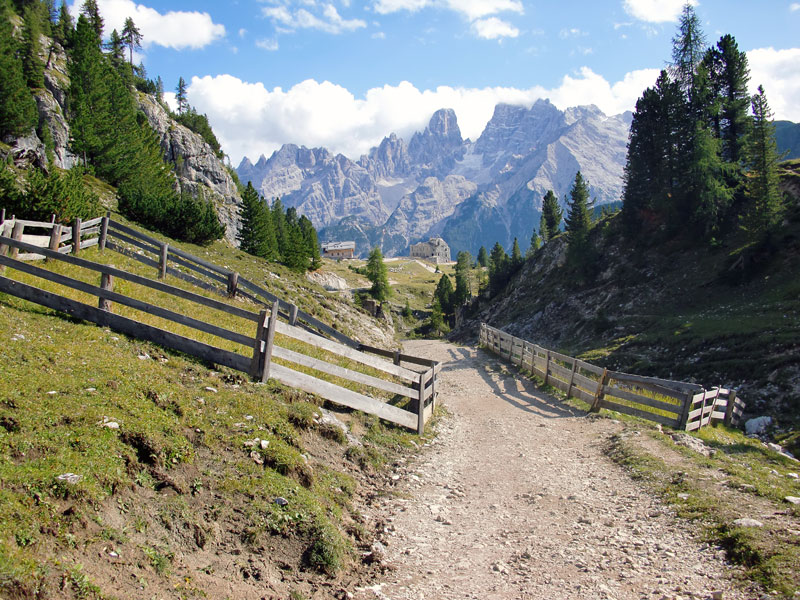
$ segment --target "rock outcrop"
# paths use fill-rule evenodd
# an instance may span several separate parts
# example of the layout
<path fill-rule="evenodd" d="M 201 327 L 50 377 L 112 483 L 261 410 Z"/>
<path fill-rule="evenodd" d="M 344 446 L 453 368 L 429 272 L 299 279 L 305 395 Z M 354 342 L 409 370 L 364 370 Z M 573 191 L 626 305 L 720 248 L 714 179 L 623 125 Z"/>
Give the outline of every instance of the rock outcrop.
<path fill-rule="evenodd" d="M 226 237 L 231 244 L 235 245 L 240 226 L 239 210 L 241 205 L 241 199 L 233 179 L 223 163 L 202 137 L 172 119 L 164 108 L 151 96 L 144 94 L 138 94 L 139 107 L 145 115 L 150 125 L 159 137 L 165 160 L 173 164 L 178 179 L 179 187 L 193 194 L 201 193 L 214 202 L 221 221 L 226 227 Z"/>

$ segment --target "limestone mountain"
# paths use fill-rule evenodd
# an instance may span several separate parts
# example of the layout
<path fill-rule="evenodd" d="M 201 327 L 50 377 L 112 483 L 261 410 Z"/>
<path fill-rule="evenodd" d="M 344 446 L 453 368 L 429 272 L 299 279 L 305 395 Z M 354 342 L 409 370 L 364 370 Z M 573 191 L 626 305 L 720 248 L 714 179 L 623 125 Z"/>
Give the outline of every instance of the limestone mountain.
<path fill-rule="evenodd" d="M 387 255 L 406 253 L 410 244 L 440 234 L 455 252 L 465 249 L 475 253 L 481 245 L 490 246 L 497 240 L 509 248 L 515 236 L 525 249 L 534 226 L 538 225 L 541 197 L 551 188 L 561 197 L 566 193 L 578 168 L 584 173 L 598 204 L 616 201 L 620 198 L 630 114 L 609 117 L 593 106 L 559 110 L 548 101 L 539 100 L 530 108 L 500 104 L 478 140 L 463 140 L 454 111 L 445 108 L 435 112 L 425 130 L 414 134 L 408 143 L 393 133 L 356 161 L 321 148 L 311 149 L 286 144 L 268 159 L 262 155 L 255 164 L 245 157 L 237 169 L 241 181 L 251 181 L 268 200 L 279 196 L 285 205 L 298 207 L 321 230 L 321 239 L 355 239 L 361 255 L 377 243 Z"/>

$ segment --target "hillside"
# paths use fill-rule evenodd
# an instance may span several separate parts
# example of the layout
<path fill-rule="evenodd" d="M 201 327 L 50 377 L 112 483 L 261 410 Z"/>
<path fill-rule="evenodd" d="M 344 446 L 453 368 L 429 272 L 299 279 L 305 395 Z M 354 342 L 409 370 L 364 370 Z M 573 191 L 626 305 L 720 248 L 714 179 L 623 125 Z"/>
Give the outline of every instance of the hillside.
<path fill-rule="evenodd" d="M 362 414 L 323 405 L 319 399 L 277 383 L 255 384 L 240 372 L 197 361 L 0 293 L 0 334 L 7 342 L 0 353 L 0 478 L 3 482 L 0 509 L 0 597 L 95 598 L 164 596 L 249 598 L 328 597 L 368 573 L 359 553 L 370 549 L 372 531 L 357 509 L 374 491 L 376 473 L 395 456 L 416 446 L 415 435 Z M 371 344 L 392 348 L 392 332 L 385 325 L 287 269 L 231 249 L 223 241 L 202 248 L 159 237 L 173 246 L 239 273 L 344 332 Z M 151 278 L 153 269 L 118 253 L 89 248 L 80 256 Z M 173 302 L 172 309 L 207 322 L 220 324 L 219 314 Z M 114 289 L 157 304 L 157 294 L 122 281 Z M 82 278 L 75 267 L 54 261 L 39 264 L 64 275 Z M 6 267 L 2 275 L 27 282 L 31 277 Z M 238 299 L 235 304 L 253 310 L 248 300 Z M 186 286 L 168 275 L 170 285 Z"/>
<path fill-rule="evenodd" d="M 747 248 L 744 239 L 737 232 L 723 239 L 718 248 L 681 238 L 662 244 L 632 246 L 624 240 L 621 214 L 602 219 L 591 231 L 591 248 L 595 259 L 585 276 L 566 265 L 566 236 L 559 235 L 529 259 L 503 292 L 491 300 L 481 299 L 472 304 L 470 320 L 454 335 L 461 340 L 473 337 L 481 320 L 532 342 L 626 372 L 736 387 L 747 402 L 749 416 L 768 413 L 776 417 L 779 431 L 797 422 L 800 415 L 800 311 L 800 210 L 796 185 L 800 163 L 786 163 L 782 186 L 794 194 L 790 211 L 778 234 L 756 251 Z"/>

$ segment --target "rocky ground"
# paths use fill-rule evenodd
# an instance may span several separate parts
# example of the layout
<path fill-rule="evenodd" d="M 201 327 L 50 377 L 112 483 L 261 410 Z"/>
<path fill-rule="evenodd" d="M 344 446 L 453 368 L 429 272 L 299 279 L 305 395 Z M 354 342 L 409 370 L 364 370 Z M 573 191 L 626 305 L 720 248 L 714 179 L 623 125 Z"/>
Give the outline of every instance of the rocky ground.
<path fill-rule="evenodd" d="M 445 362 L 438 392 L 449 413 L 440 426 L 440 434 L 419 459 L 405 463 L 390 476 L 392 491 L 367 510 L 380 533 L 372 551 L 389 567 L 376 581 L 352 590 L 355 600 L 447 598 L 512 599 L 610 599 L 749 598 L 755 595 L 737 588 L 730 578 L 734 568 L 725 563 L 723 550 L 701 543 L 688 527 L 605 456 L 601 446 L 623 427 L 613 420 L 590 417 L 536 390 L 531 382 L 513 377 L 495 357 L 479 350 L 431 341 L 410 341 L 406 351 Z"/>

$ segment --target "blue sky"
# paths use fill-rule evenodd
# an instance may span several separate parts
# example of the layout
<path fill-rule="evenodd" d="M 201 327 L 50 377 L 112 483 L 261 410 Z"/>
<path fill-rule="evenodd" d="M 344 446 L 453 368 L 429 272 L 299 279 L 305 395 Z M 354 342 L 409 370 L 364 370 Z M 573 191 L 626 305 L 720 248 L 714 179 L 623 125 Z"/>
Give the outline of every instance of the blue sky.
<path fill-rule="evenodd" d="M 170 92 L 182 75 L 189 84 L 189 102 L 209 118 L 234 166 L 245 154 L 255 161 L 261 153 L 268 155 L 284 143 L 327 147 L 355 159 L 393 131 L 404 137 L 425 126 L 433 111 L 444 107 L 455 108 L 464 137 L 477 137 L 499 101 L 529 105 L 539 97 L 548 97 L 560 108 L 593 102 L 610 115 L 632 109 L 637 98 L 668 60 L 682 0 L 533 0 L 240 0 L 232 2 L 142 0 L 98 0 L 109 31 L 131 16 L 146 37 L 140 57 L 152 78 L 160 74 Z M 777 118 L 800 120 L 800 2 L 793 0 L 702 0 L 694 3 L 709 43 L 730 32 L 750 59 L 753 88 L 762 82 Z"/>

